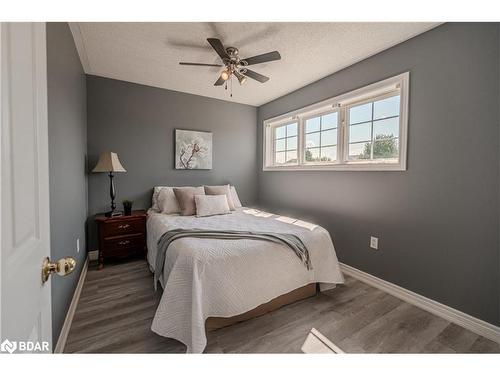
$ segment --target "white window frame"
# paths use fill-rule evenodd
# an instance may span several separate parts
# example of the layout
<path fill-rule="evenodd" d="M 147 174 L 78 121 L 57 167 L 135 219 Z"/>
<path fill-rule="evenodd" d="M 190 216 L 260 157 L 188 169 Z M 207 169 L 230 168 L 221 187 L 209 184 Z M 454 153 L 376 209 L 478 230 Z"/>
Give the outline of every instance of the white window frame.
<path fill-rule="evenodd" d="M 317 171 L 321 170 L 366 171 L 405 171 L 407 163 L 407 147 L 409 92 L 409 71 L 396 76 L 374 83 L 364 87 L 282 115 L 263 121 L 263 171 L 289 171 L 304 170 Z M 349 107 L 395 94 L 397 91 L 400 95 L 399 134 L 399 155 L 397 163 L 391 160 L 348 160 L 348 111 Z M 337 130 L 337 160 L 333 162 L 311 162 L 305 163 L 305 120 L 336 111 L 339 112 Z M 274 128 L 290 123 L 298 121 L 298 164 L 292 165 L 274 165 Z"/>

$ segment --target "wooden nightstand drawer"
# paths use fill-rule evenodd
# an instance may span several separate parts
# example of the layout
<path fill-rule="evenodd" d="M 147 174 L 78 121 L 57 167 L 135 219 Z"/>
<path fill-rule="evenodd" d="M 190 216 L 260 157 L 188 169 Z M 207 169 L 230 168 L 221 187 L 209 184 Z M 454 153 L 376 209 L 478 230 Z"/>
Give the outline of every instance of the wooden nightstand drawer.
<path fill-rule="evenodd" d="M 112 256 L 117 255 L 123 250 L 125 254 L 129 253 L 129 250 L 135 248 L 143 248 L 145 244 L 145 238 L 144 234 L 135 234 L 131 235 L 121 236 L 116 237 L 106 238 L 104 240 L 104 245 L 107 254 Z"/>
<path fill-rule="evenodd" d="M 110 221 L 103 224 L 104 237 L 109 237 L 129 234 L 140 233 L 144 233 L 144 220 L 140 218 L 138 219 L 132 219 L 120 221 Z"/>

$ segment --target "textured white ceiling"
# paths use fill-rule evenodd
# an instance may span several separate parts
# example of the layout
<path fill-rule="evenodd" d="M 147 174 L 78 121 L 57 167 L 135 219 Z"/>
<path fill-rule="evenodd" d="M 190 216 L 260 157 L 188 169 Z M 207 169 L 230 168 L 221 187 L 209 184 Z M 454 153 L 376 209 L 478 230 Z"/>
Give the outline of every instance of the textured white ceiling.
<path fill-rule="evenodd" d="M 86 73 L 111 78 L 231 101 L 258 106 L 304 86 L 361 60 L 437 26 L 437 23 L 71 23 L 71 28 L 80 57 Z M 241 88 L 237 82 L 233 81 L 233 97 L 222 87 L 213 86 L 220 72 L 220 68 L 180 66 L 178 61 L 214 63 L 221 62 L 206 40 L 209 36 L 220 38 L 226 46 L 238 47 L 242 58 L 278 50 L 282 56 L 281 60 L 252 66 L 252 69 L 272 78 L 263 85 L 249 78 Z"/>

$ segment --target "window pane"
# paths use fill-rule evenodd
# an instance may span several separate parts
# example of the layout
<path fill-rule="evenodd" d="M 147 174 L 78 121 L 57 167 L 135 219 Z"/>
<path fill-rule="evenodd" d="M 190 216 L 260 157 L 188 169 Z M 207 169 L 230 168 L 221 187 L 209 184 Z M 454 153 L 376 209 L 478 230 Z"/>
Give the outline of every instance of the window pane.
<path fill-rule="evenodd" d="M 286 163 L 289 164 L 296 164 L 297 162 L 297 151 L 287 151 L 286 156 Z"/>
<path fill-rule="evenodd" d="M 320 129 L 320 119 L 321 118 L 317 117 L 315 118 L 314 118 L 306 120 L 306 133 L 317 131 L 321 130 Z"/>
<path fill-rule="evenodd" d="M 351 160 L 366 159 L 370 159 L 371 147 L 371 142 L 367 142 L 363 143 L 349 144 L 349 159 Z"/>
<path fill-rule="evenodd" d="M 374 102 L 374 119 L 378 119 L 395 116 L 399 116 L 400 110 L 400 97 L 401 96 L 397 95 L 392 97 L 378 101 Z"/>
<path fill-rule="evenodd" d="M 280 139 L 275 141 L 275 151 L 284 151 L 285 149 L 285 139 Z"/>
<path fill-rule="evenodd" d="M 337 145 L 337 132 L 336 128 L 331 130 L 321 132 L 321 146 Z"/>
<path fill-rule="evenodd" d="M 336 146 L 331 146 L 333 147 L 322 147 L 321 150 L 321 161 L 334 161 L 336 160 L 337 148 Z"/>
<path fill-rule="evenodd" d="M 371 141 L 371 123 L 363 123 L 365 124 L 354 125 L 349 127 L 349 142 L 351 143 L 365 141 Z"/>
<path fill-rule="evenodd" d="M 369 121 L 371 120 L 372 112 L 372 103 L 367 103 L 365 104 L 356 106 L 349 109 L 349 123 L 352 124 Z"/>
<path fill-rule="evenodd" d="M 275 137 L 276 139 L 280 138 L 284 138 L 286 135 L 286 126 L 275 127 Z"/>
<path fill-rule="evenodd" d="M 323 130 L 337 127 L 338 120 L 338 116 L 337 112 L 335 112 L 322 116 L 321 119 L 321 129 Z"/>
<path fill-rule="evenodd" d="M 292 123 L 294 124 L 287 125 L 287 131 L 286 136 L 288 137 L 292 136 L 296 136 L 297 134 L 297 123 Z"/>
<path fill-rule="evenodd" d="M 286 138 L 287 142 L 286 149 L 289 150 L 296 150 L 297 148 L 297 137 L 295 136 L 296 137 Z"/>
<path fill-rule="evenodd" d="M 375 139 L 379 135 L 391 135 L 395 137 L 399 137 L 399 117 L 390 118 L 390 119 L 374 121 L 373 124 L 373 132 Z"/>
<path fill-rule="evenodd" d="M 381 136 L 374 140 L 374 144 L 373 155 L 374 159 L 385 159 L 398 158 L 399 145 L 398 144 L 398 139 L 392 136 Z"/>
<path fill-rule="evenodd" d="M 319 161 L 319 157 L 320 151 L 319 153 L 319 148 L 307 148 L 305 154 L 305 159 L 308 163 L 309 162 Z"/>
<path fill-rule="evenodd" d="M 276 153 L 275 154 L 275 163 L 278 164 L 284 164 L 285 160 L 285 152 L 278 152 Z"/>
<path fill-rule="evenodd" d="M 311 147 L 316 147 L 320 146 L 320 134 L 318 131 L 317 133 L 307 134 L 306 135 L 306 144 L 305 142 L 306 147 L 310 148 Z"/>

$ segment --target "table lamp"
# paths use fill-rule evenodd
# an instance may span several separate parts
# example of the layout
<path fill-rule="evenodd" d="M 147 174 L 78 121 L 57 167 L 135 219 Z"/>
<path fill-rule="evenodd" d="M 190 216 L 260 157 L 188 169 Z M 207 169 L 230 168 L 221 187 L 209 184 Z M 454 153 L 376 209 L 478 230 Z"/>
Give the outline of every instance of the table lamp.
<path fill-rule="evenodd" d="M 110 180 L 110 190 L 111 206 L 111 210 L 105 214 L 108 218 L 109 217 L 117 216 L 121 214 L 120 212 L 115 212 L 116 205 L 114 201 L 116 194 L 113 180 L 114 176 L 113 173 L 116 172 L 126 172 L 126 171 L 120 162 L 117 154 L 113 152 L 102 152 L 96 165 L 92 172 L 107 172 L 109 176 Z"/>

